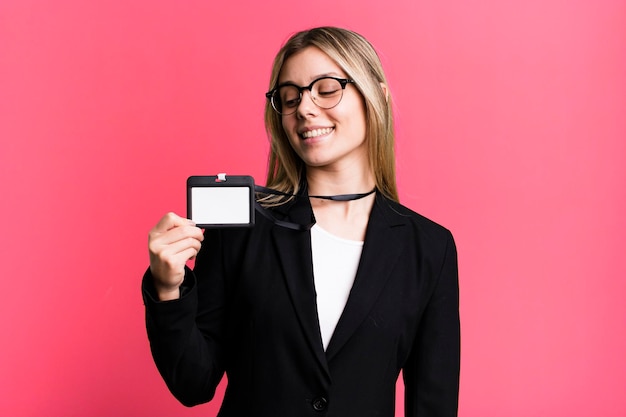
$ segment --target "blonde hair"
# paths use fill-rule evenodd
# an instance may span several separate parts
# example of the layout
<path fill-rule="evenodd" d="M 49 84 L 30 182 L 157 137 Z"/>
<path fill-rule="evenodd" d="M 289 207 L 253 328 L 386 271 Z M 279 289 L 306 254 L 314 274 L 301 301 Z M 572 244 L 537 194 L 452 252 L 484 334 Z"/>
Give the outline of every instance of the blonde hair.
<path fill-rule="evenodd" d="M 386 79 L 379 57 L 370 43 L 362 36 L 352 31 L 334 27 L 319 27 L 294 34 L 279 51 L 274 61 L 269 85 L 269 89 L 276 87 L 281 70 L 286 60 L 296 53 L 313 45 L 328 55 L 346 73 L 347 77 L 356 81 L 355 85 L 364 99 L 367 120 L 366 141 L 368 145 L 369 163 L 374 174 L 376 188 L 385 196 L 398 202 L 398 197 L 395 174 L 394 131 L 392 111 L 388 89 L 381 88 L 381 84 L 387 85 Z M 285 193 L 298 193 L 306 166 L 292 148 L 282 126 L 281 115 L 274 111 L 268 99 L 265 108 L 265 124 L 271 147 L 268 159 L 267 186 Z M 260 200 L 265 205 L 275 205 L 290 200 L 280 196 L 269 196 Z"/>

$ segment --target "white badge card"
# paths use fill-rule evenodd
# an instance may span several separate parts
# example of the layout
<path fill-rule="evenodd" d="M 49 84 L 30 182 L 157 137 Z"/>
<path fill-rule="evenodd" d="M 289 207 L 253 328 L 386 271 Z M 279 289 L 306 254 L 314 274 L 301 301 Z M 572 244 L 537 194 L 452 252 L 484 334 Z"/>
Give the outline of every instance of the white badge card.
<path fill-rule="evenodd" d="M 236 227 L 250 227 L 254 225 L 254 216 L 255 212 L 254 203 L 254 179 L 250 176 L 234 176 L 222 174 L 215 176 L 192 176 L 187 179 L 187 217 L 195 222 L 198 227 L 205 228 Z"/>

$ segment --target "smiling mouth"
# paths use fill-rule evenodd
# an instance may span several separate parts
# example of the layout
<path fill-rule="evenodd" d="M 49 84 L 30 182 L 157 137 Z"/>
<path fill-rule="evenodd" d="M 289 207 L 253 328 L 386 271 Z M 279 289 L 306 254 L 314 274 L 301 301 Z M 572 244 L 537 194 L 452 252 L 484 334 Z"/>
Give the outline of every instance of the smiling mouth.
<path fill-rule="evenodd" d="M 315 129 L 304 132 L 300 135 L 301 138 L 306 139 L 317 137 L 328 134 L 334 130 L 335 129 L 331 127 L 329 128 L 325 128 Z"/>

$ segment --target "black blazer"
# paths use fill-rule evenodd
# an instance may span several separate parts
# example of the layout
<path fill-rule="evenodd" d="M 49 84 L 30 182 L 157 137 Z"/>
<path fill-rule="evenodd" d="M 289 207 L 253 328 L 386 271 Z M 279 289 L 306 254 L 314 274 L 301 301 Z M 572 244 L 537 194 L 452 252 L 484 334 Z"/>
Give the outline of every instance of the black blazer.
<path fill-rule="evenodd" d="M 317 416 L 340 417 L 394 417 L 395 383 L 402 369 L 405 386 L 405 417 L 451 417 L 457 415 L 460 352 L 457 262 L 455 244 L 449 231 L 400 205 L 377 194 L 368 225 L 360 264 L 349 298 L 326 352 L 323 348 L 318 321 L 313 277 L 310 232 L 291 230 L 258 215 L 253 229 L 208 229 L 193 272 L 187 270 L 181 299 L 167 302 L 157 302 L 149 269 L 144 278 L 143 289 L 148 335 L 155 363 L 172 393 L 184 404 L 190 406 L 210 400 L 225 371 L 229 382 L 218 417 L 294 417 Z M 312 223 L 313 215 L 309 200 L 300 197 L 296 202 L 271 210 L 275 218 L 300 224 Z"/>

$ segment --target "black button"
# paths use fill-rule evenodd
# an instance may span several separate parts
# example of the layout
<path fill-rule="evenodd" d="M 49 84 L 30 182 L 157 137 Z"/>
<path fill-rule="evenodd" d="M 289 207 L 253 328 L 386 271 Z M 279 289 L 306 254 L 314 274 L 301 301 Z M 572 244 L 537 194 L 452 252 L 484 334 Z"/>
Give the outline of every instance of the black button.
<path fill-rule="evenodd" d="M 312 400 L 312 406 L 315 411 L 322 411 L 326 409 L 328 405 L 328 401 L 326 398 L 322 397 L 318 397 Z"/>

